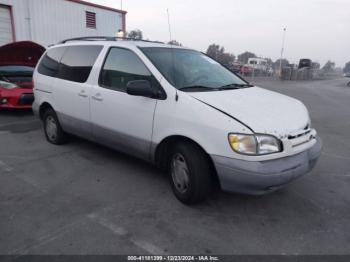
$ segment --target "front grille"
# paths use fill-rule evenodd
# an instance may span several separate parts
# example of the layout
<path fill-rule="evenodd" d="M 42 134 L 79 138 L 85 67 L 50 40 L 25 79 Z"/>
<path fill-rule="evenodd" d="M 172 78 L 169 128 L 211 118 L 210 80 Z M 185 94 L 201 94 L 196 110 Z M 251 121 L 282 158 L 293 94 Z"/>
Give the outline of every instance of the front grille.
<path fill-rule="evenodd" d="M 19 105 L 32 105 L 32 104 L 34 101 L 34 94 L 22 94 L 19 100 Z"/>

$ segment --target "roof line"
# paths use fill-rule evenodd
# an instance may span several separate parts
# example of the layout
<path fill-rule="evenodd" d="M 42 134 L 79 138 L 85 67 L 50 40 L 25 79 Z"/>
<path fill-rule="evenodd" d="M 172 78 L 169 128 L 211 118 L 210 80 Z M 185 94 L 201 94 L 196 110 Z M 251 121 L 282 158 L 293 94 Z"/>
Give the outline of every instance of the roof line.
<path fill-rule="evenodd" d="M 68 1 L 73 2 L 75 3 L 84 5 L 93 7 L 102 9 L 111 11 L 116 12 L 123 14 L 125 14 L 128 12 L 126 11 L 110 7 L 97 4 L 81 0 L 65 0 Z"/>

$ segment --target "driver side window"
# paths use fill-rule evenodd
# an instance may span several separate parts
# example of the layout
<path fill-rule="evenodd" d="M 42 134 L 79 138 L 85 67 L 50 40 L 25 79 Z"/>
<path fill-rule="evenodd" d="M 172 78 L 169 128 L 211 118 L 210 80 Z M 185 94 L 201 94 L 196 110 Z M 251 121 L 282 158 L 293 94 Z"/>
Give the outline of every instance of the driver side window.
<path fill-rule="evenodd" d="M 137 55 L 133 52 L 129 50 L 121 48 L 111 48 L 108 54 L 102 69 L 100 76 L 99 83 L 102 87 L 117 91 L 126 92 L 128 82 L 136 80 L 146 80 L 150 81 L 151 85 L 154 86 L 156 80 Z"/>

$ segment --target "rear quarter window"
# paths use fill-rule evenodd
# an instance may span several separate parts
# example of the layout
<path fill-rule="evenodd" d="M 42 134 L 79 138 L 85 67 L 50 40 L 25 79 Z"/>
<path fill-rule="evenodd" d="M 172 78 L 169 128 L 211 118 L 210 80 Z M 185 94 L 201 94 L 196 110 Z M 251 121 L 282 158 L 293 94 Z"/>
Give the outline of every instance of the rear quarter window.
<path fill-rule="evenodd" d="M 47 51 L 43 58 L 42 59 L 38 67 L 38 72 L 43 75 L 54 77 L 57 75 L 60 61 L 66 49 L 66 47 L 56 47 L 58 48 L 53 48 Z"/>
<path fill-rule="evenodd" d="M 67 48 L 67 49 L 62 58 L 59 68 L 58 72 L 57 77 L 65 80 L 82 83 L 86 82 L 89 76 L 93 66 L 95 62 L 103 47 L 101 46 L 71 46 Z"/>

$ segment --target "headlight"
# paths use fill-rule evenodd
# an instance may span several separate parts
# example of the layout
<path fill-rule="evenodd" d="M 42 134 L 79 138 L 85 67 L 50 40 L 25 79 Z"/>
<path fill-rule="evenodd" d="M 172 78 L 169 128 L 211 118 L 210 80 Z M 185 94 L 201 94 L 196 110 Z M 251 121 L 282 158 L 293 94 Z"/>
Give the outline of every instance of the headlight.
<path fill-rule="evenodd" d="M 2 87 L 6 89 L 10 89 L 9 90 L 11 89 L 18 88 L 18 86 L 12 83 L 3 81 L 0 81 L 0 87 Z"/>
<path fill-rule="evenodd" d="M 236 152 L 241 154 L 252 155 L 263 155 L 275 153 L 282 151 L 282 142 L 273 136 L 267 135 L 263 135 L 255 134 L 257 135 L 241 134 L 229 134 L 229 142 L 232 149 Z"/>

